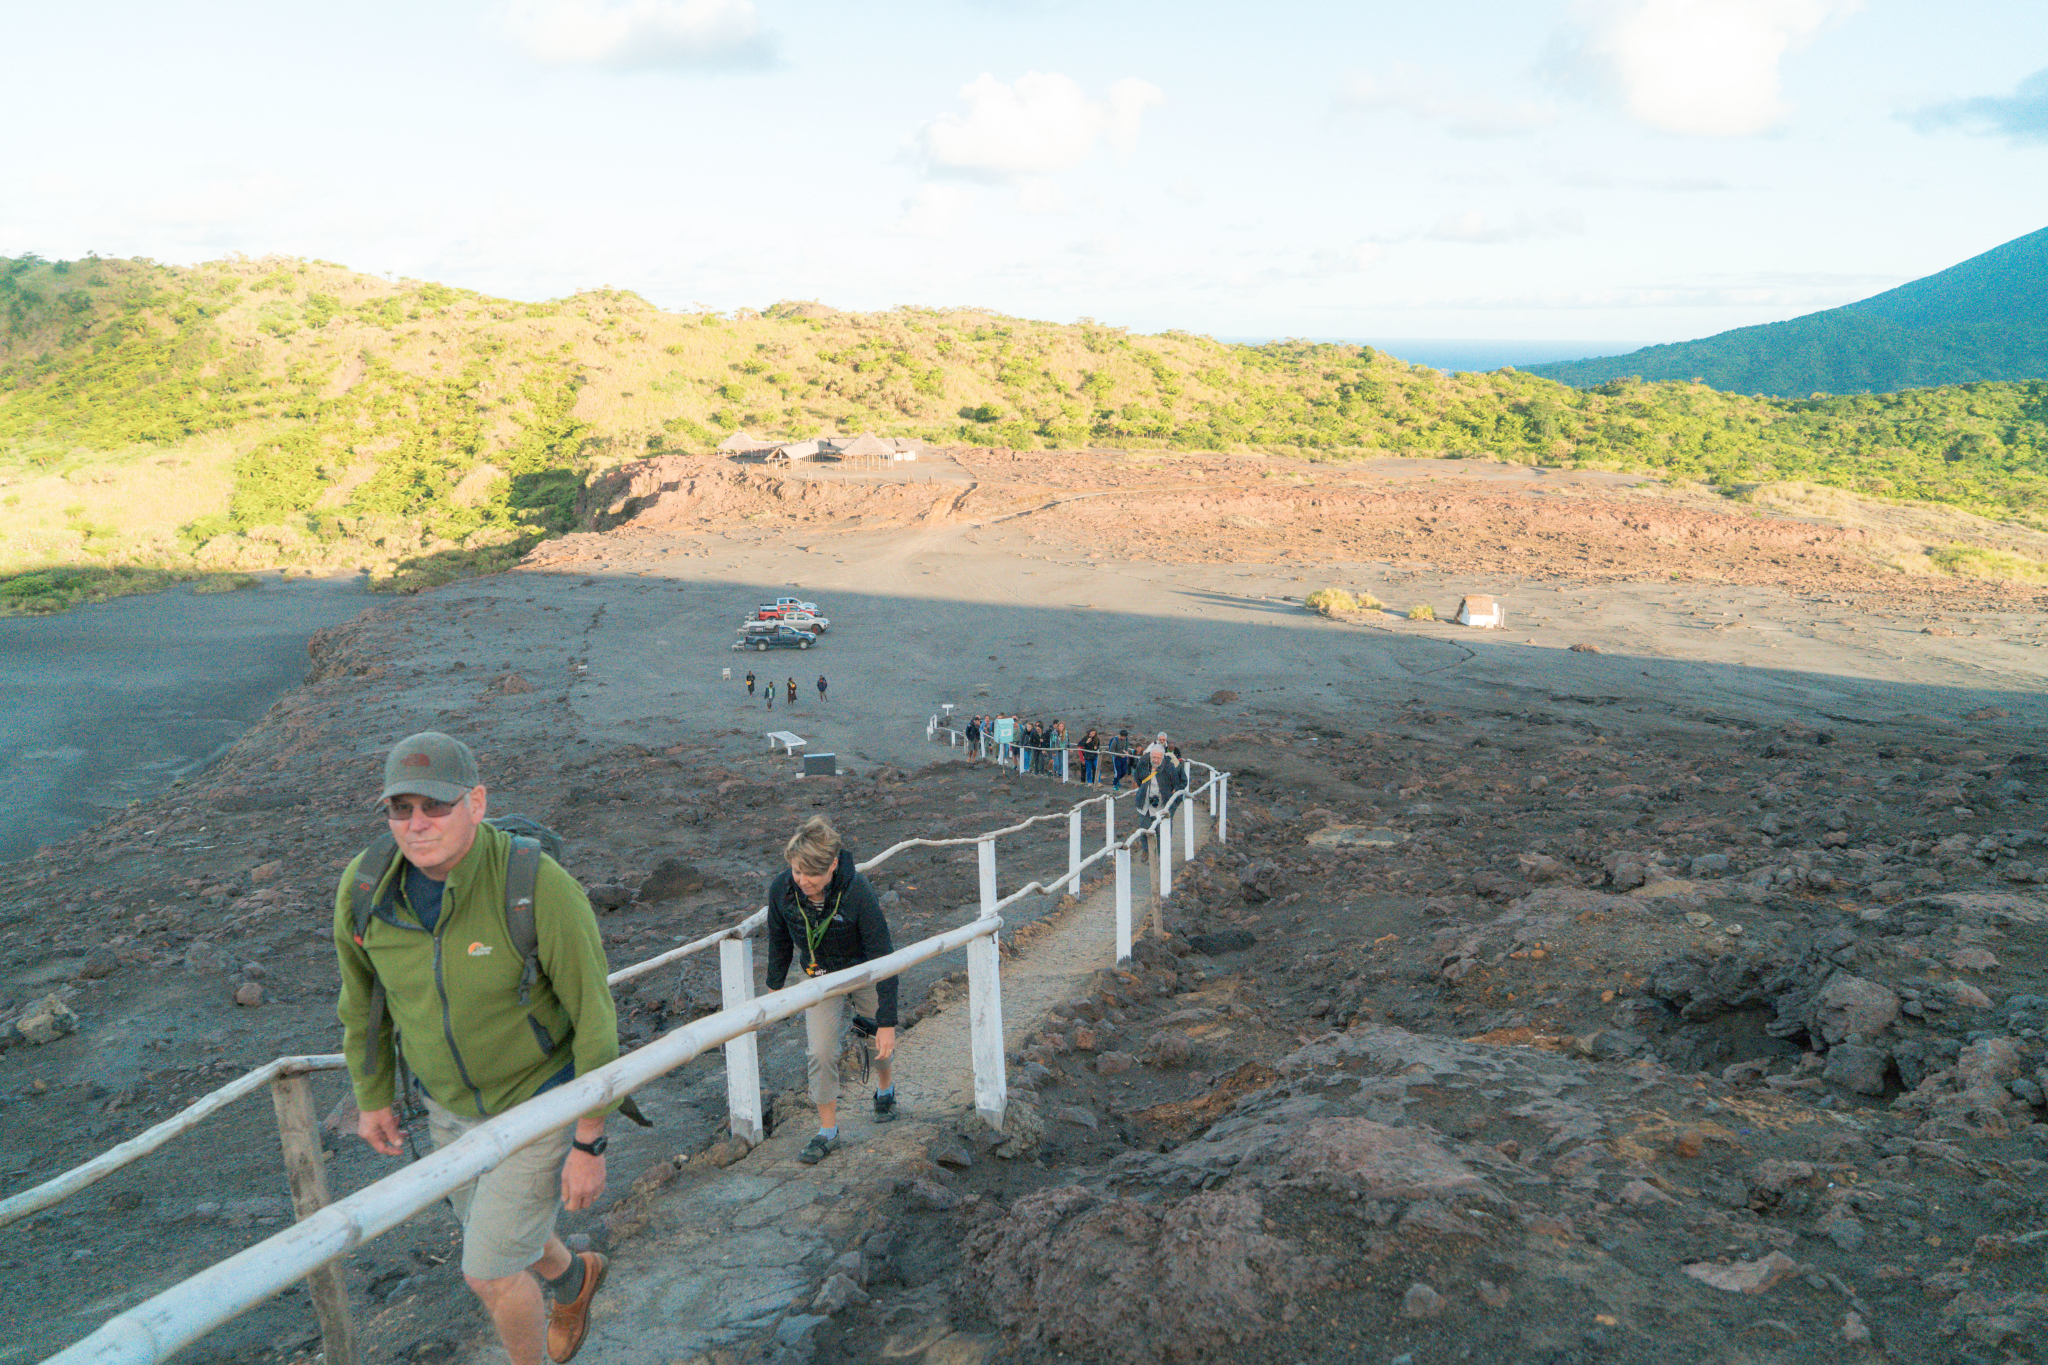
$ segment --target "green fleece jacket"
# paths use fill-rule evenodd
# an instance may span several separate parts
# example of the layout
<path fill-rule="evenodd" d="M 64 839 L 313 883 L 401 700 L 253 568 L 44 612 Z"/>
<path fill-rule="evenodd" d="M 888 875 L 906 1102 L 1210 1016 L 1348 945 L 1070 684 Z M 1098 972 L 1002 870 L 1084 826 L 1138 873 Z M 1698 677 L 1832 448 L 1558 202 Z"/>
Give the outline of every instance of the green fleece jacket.
<path fill-rule="evenodd" d="M 404 899 L 403 856 L 394 857 L 378 887 L 377 906 L 357 944 L 347 893 L 360 853 L 344 872 L 336 900 L 335 936 L 341 979 L 338 1013 L 345 1030 L 344 1049 L 360 1109 L 377 1110 L 393 1104 L 396 1044 L 427 1093 L 453 1112 L 478 1119 L 497 1114 L 528 1098 L 572 1061 L 577 1076 L 609 1064 L 618 1054 L 616 1016 L 599 928 L 584 890 L 552 858 L 542 857 L 535 896 L 539 973 L 524 1007 L 518 997 L 523 963 L 506 930 L 504 899 L 511 836 L 487 824 L 480 826 L 474 846 L 449 874 L 436 927 L 429 933 Z M 367 1032 L 371 989 L 378 978 L 385 984 L 386 1006 L 376 1069 L 369 1068 Z"/>

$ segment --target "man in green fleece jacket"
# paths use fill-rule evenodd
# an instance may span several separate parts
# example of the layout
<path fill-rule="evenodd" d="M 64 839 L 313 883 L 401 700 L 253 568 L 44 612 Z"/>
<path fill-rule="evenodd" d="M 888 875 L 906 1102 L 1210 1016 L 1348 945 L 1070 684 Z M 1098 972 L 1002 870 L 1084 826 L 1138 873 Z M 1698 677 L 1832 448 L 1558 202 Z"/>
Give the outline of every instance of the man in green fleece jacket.
<path fill-rule="evenodd" d="M 422 1087 L 434 1141 L 441 1146 L 525 1099 L 610 1063 L 618 1054 L 616 1017 L 599 929 L 584 890 L 552 859 L 543 856 L 534 892 L 539 971 L 521 999 L 524 963 L 507 930 L 504 899 L 512 837 L 485 822 L 488 798 L 469 747 L 447 735 L 428 731 L 402 740 L 387 756 L 381 799 L 397 851 L 377 878 L 373 912 L 358 939 L 348 894 L 361 854 L 344 873 L 336 902 L 335 937 L 342 981 L 339 1008 L 364 1141 L 387 1155 L 401 1154 L 405 1135 L 393 1108 L 398 1049 Z M 607 1259 L 592 1251 L 573 1256 L 554 1232 L 558 1210 L 587 1208 L 605 1189 L 605 1109 L 534 1142 L 452 1197 L 464 1229 L 463 1276 L 490 1313 L 513 1365 L 571 1360 L 587 1332 L 590 1301 L 605 1277 Z M 371 991 L 381 981 L 387 1001 L 373 1037 Z M 541 1281 L 554 1301 L 544 1314 Z"/>

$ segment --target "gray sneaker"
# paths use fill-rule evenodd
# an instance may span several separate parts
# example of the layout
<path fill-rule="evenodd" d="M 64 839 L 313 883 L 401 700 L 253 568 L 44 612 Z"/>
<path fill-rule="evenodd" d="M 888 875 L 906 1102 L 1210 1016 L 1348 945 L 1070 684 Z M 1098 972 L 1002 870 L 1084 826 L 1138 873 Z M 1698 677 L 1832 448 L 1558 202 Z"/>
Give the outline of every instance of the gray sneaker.
<path fill-rule="evenodd" d="M 896 1105 L 896 1097 L 893 1091 L 887 1095 L 876 1093 L 873 1098 L 874 1119 L 878 1123 L 893 1122 L 898 1116 Z"/>
<path fill-rule="evenodd" d="M 821 1161 L 834 1150 L 838 1144 L 835 1139 L 828 1138 L 821 1131 L 813 1136 L 798 1156 L 799 1161 L 807 1165 L 814 1165 Z"/>

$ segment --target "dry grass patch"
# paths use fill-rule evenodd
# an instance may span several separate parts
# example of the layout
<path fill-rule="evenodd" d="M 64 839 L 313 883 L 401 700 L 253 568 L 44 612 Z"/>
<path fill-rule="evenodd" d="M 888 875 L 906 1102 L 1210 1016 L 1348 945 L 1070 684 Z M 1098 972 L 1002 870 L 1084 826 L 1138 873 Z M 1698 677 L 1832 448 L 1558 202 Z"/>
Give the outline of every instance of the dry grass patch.
<path fill-rule="evenodd" d="M 2048 583 L 2048 562 L 2015 553 L 1973 546 L 1954 544 L 1929 550 L 1928 556 L 1940 569 L 1955 575 L 1992 581 L 2038 584 Z"/>
<path fill-rule="evenodd" d="M 1348 618 L 1382 610 L 1385 604 L 1368 592 L 1360 592 L 1339 588 L 1322 588 L 1308 594 L 1303 603 L 1310 609 L 1331 618 Z"/>

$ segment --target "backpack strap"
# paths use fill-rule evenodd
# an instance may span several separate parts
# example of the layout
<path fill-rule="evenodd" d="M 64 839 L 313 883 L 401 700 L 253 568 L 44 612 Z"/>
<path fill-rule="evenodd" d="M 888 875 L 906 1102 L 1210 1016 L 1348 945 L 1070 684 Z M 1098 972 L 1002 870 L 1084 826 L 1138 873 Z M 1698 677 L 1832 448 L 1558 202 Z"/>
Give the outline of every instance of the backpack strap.
<path fill-rule="evenodd" d="M 539 975 L 538 937 L 535 903 L 538 874 L 544 849 L 540 840 L 519 833 L 513 837 L 507 868 L 504 910 L 508 936 L 523 961 L 518 995 L 522 1008 L 530 1008 L 531 986 Z M 621 1102 L 620 1113 L 639 1125 L 650 1128 L 652 1124 L 629 1095 Z"/>
<path fill-rule="evenodd" d="M 358 947 L 363 947 L 365 933 L 376 908 L 376 893 L 397 851 L 396 839 L 387 831 L 374 838 L 356 861 L 356 870 L 350 880 L 348 896 L 353 939 Z M 386 991 L 371 961 L 373 983 L 368 1003 L 365 1070 L 373 1074 L 381 1068 L 382 1034 L 386 1011 Z"/>
<path fill-rule="evenodd" d="M 523 962 L 519 988 L 519 998 L 522 1009 L 530 1006 L 531 988 L 538 975 L 538 938 L 534 903 L 542 851 L 540 841 L 523 835 L 514 835 L 506 875 L 504 911 L 508 936 Z"/>

